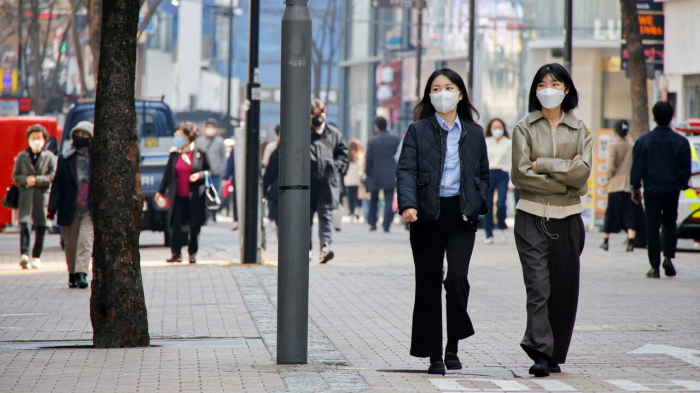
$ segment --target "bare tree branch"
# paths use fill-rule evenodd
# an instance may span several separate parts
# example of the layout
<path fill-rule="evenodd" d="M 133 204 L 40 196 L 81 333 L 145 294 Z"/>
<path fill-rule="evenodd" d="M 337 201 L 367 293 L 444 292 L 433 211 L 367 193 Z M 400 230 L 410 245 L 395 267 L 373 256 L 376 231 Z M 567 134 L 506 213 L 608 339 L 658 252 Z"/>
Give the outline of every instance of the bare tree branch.
<path fill-rule="evenodd" d="M 145 30 L 150 22 L 158 7 L 161 4 L 162 0 L 152 0 L 149 4 L 149 6 L 146 14 L 138 28 L 137 43 L 141 36 Z M 142 0 L 142 2 L 146 0 Z"/>

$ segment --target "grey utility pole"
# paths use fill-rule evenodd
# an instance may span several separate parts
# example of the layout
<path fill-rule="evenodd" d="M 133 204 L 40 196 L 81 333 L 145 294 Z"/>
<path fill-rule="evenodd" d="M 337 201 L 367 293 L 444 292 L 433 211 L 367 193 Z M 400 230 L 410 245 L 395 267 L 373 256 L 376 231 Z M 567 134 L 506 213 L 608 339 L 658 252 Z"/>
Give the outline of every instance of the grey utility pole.
<path fill-rule="evenodd" d="M 233 136 L 233 128 L 231 122 L 231 98 L 232 94 L 231 87 L 231 75 L 233 48 L 233 24 L 235 15 L 234 10 L 234 0 L 230 0 L 228 14 L 229 18 L 228 23 L 228 33 L 227 70 L 227 96 L 226 119 L 226 136 Z"/>
<path fill-rule="evenodd" d="M 469 5 L 469 46 L 468 51 L 469 63 L 468 88 L 468 94 L 473 103 L 474 98 L 473 94 L 474 80 L 474 56 L 475 34 L 475 4 L 476 0 L 470 0 Z"/>
<path fill-rule="evenodd" d="M 249 36 L 248 82 L 246 87 L 249 106 L 246 118 L 246 135 L 244 207 L 242 254 L 242 263 L 247 264 L 258 263 L 258 246 L 259 210 L 258 206 L 260 202 L 259 193 L 260 163 L 260 90 L 258 61 L 259 45 L 259 22 L 260 0 L 250 0 L 249 7 L 250 19 Z"/>
<path fill-rule="evenodd" d="M 573 7 L 572 0 L 565 0 L 565 21 L 564 19 L 565 37 L 563 56 L 564 66 L 571 75 L 572 69 L 572 39 L 573 17 Z"/>
<path fill-rule="evenodd" d="M 306 364 L 308 355 L 308 320 L 309 274 L 308 254 L 310 238 L 310 133 L 311 91 L 312 35 L 311 20 L 307 0 L 285 0 L 286 7 L 282 20 L 281 79 L 281 124 L 279 188 L 279 219 L 277 359 L 277 364 Z"/>

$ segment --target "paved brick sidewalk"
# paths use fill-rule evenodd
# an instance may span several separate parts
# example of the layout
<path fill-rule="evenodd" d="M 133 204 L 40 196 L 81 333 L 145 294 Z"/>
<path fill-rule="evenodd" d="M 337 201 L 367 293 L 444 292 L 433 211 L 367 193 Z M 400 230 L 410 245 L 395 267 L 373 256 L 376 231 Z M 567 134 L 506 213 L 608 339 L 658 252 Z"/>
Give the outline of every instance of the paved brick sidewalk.
<path fill-rule="evenodd" d="M 437 378 L 424 374 L 428 362 L 408 356 L 414 281 L 412 262 L 406 232 L 395 226 L 393 234 L 369 233 L 361 224 L 346 224 L 336 236 L 336 258 L 326 266 L 311 264 L 310 365 L 277 367 L 275 363 L 276 273 L 275 268 L 231 266 L 229 262 L 238 260 L 238 237 L 223 223 L 204 227 L 199 265 L 166 266 L 162 261 L 169 254 L 164 247 L 142 248 L 143 274 L 153 348 L 99 350 L 79 346 L 90 345 L 89 290 L 67 289 L 65 269 L 57 238 L 49 235 L 43 270 L 20 271 L 16 259 L 17 235 L 0 234 L 0 391 L 27 392 L 174 392 L 178 391 L 207 392 L 267 391 L 308 392 L 392 392 L 521 391 L 700 391 L 700 253 L 682 253 L 677 260 L 679 277 L 648 281 L 645 249 L 626 255 L 613 237 L 611 253 L 604 253 L 597 248 L 601 236 L 590 232 L 582 263 L 582 284 L 578 323 L 565 373 L 538 381 L 526 375 L 529 362 L 518 345 L 525 325 L 525 295 L 517 253 L 513 244 L 488 246 L 477 243 L 470 272 L 471 294 L 469 309 L 478 334 L 460 344 L 460 355 L 466 369 Z M 269 246 L 263 257 L 276 261 L 275 235 L 268 233 Z M 143 242 L 158 244 L 160 235 L 146 233 Z M 672 354 L 646 354 L 629 352 L 668 352 Z"/>

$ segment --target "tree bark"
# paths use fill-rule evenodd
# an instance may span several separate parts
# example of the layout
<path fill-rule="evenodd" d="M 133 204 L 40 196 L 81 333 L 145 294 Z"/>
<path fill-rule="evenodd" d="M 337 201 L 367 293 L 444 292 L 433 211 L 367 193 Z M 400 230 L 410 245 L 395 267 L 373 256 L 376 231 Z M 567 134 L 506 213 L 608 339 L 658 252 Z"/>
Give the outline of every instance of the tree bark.
<path fill-rule="evenodd" d="M 139 0 L 111 0 L 104 3 L 96 105 L 94 140 L 91 147 L 91 172 L 90 187 L 95 234 L 92 289 L 90 311 L 94 334 L 93 338 L 94 348 L 134 347 L 148 346 L 150 342 L 146 308 L 141 275 L 139 247 L 140 224 L 144 199 L 141 188 L 134 94 L 135 90 L 136 43 L 139 6 Z"/>
<path fill-rule="evenodd" d="M 620 0 L 623 27 L 626 37 L 627 49 L 629 54 L 628 67 L 631 84 L 632 106 L 632 118 L 630 134 L 634 141 L 649 131 L 649 126 L 647 82 L 647 73 L 636 5 L 636 0 Z"/>

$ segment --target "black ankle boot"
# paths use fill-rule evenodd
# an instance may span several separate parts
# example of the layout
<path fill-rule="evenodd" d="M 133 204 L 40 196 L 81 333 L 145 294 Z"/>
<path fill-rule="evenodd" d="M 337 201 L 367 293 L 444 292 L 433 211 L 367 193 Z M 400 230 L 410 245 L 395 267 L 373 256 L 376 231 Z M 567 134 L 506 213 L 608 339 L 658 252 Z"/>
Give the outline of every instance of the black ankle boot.
<path fill-rule="evenodd" d="M 536 377 L 545 377 L 550 375 L 549 367 L 547 359 L 543 358 L 538 358 L 533 365 L 529 368 L 529 374 L 533 375 Z"/>
<path fill-rule="evenodd" d="M 634 238 L 628 238 L 628 243 L 626 251 L 629 252 L 633 252 L 634 248 L 634 244 L 635 240 Z"/>
<path fill-rule="evenodd" d="M 86 279 L 87 275 L 86 273 L 76 273 L 77 279 L 77 284 L 79 288 L 84 289 L 88 287 L 88 283 Z"/>
<path fill-rule="evenodd" d="M 69 282 L 68 284 L 69 288 L 77 288 L 78 284 L 77 282 L 77 278 L 76 274 L 72 273 L 69 273 Z"/>

